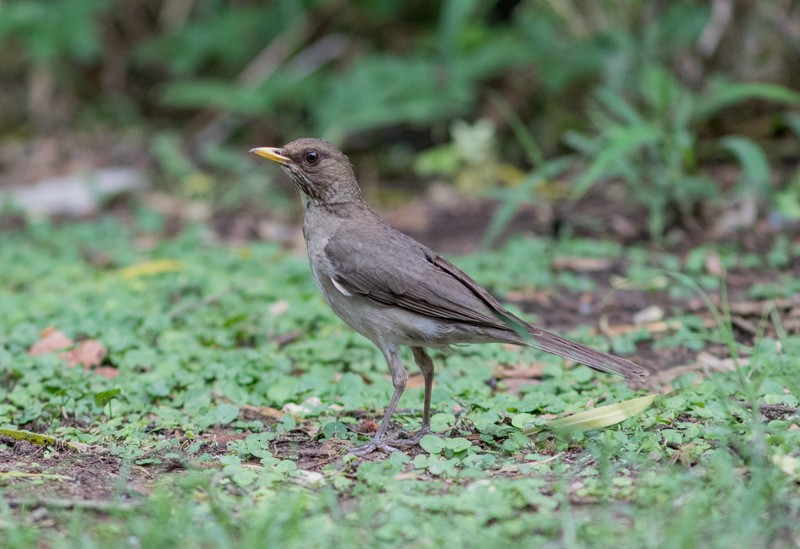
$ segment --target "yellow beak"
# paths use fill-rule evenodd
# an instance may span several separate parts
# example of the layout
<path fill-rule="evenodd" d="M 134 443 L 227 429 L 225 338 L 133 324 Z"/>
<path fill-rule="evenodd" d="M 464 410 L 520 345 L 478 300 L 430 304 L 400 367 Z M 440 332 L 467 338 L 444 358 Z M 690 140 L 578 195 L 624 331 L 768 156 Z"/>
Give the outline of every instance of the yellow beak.
<path fill-rule="evenodd" d="M 254 148 L 249 151 L 250 152 L 270 160 L 278 163 L 282 165 L 286 165 L 290 162 L 289 158 L 281 154 L 282 150 L 280 148 L 264 147 Z"/>

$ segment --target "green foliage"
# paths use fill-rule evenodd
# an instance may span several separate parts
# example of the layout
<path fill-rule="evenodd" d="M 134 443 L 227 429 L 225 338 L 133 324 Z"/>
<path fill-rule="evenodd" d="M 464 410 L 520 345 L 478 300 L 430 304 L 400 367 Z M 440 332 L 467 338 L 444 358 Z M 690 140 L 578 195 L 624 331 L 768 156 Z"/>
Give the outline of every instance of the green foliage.
<path fill-rule="evenodd" d="M 53 65 L 63 60 L 82 62 L 94 61 L 99 55 L 101 48 L 100 28 L 97 22 L 98 15 L 108 11 L 112 0 L 95 0 L 88 2 L 81 0 L 52 0 L 48 2 L 41 2 L 33 0 L 11 0 L 0 5 L 0 44 L 4 41 L 10 39 L 20 42 L 23 46 L 22 50 L 35 62 Z"/>
<path fill-rule="evenodd" d="M 758 340 L 750 350 L 736 344 L 725 310 L 711 307 L 719 326 L 708 328 L 700 317 L 681 317 L 678 332 L 658 343 L 666 349 L 717 341 L 750 358 L 744 370 L 698 380 L 693 372 L 673 382 L 674 391 L 635 418 L 606 430 L 572 434 L 538 432 L 532 441 L 522 431 L 543 422 L 542 414 L 560 415 L 637 396 L 627 385 L 583 368 L 562 368 L 557 359 L 497 345 L 470 346 L 437 361 L 431 434 L 423 438 L 419 455 L 396 454 L 374 462 L 343 455 L 344 446 L 364 441 L 351 430 L 364 410 L 379 416 L 392 391 L 380 353 L 336 319 L 315 290 L 305 259 L 263 242 L 225 248 L 199 226 L 144 248 L 141 241 L 164 224 L 153 212 L 138 211 L 131 226 L 111 219 L 55 226 L 45 222 L 3 234 L 0 253 L 0 423 L 10 428 L 25 425 L 89 446 L 88 453 L 66 456 L 65 461 L 106 462 L 91 453 L 104 449 L 125 461 L 116 490 L 127 486 L 125 468 L 133 466 L 161 479 L 154 486 L 109 496 L 98 521 L 93 507 L 49 511 L 52 528 L 38 520 L 23 501 L 10 508 L 4 499 L 27 481 L 0 476 L 0 540 L 3 546 L 117 546 L 122 541 L 150 547 L 440 545 L 542 546 L 572 535 L 576 545 L 633 546 L 716 540 L 722 545 L 762 546 L 796 537 L 798 500 L 794 468 L 800 439 L 793 415 L 766 421 L 756 410 L 762 404 L 798 405 L 795 356 L 800 348 L 797 336 Z M 515 239 L 500 251 L 457 259 L 458 264 L 502 293 L 564 286 L 570 280 L 552 268 L 558 256 L 610 257 L 627 266 L 627 275 L 658 267 L 681 267 L 679 258 L 604 241 Z M 97 339 L 109 348 L 104 364 L 120 373 L 111 380 L 84 368 L 68 368 L 56 354 L 31 356 L 27 351 L 48 325 L 75 337 Z M 513 394 L 500 378 L 495 389 L 486 384 L 497 365 L 525 365 L 546 361 L 545 373 Z M 400 405 L 415 411 L 395 418 L 407 429 L 418 428 L 423 390 L 409 387 Z M 784 238 L 757 259 L 779 266 L 795 260 L 800 251 Z M 57 471 L 43 470 L 46 475 L 31 483 L 36 508 L 53 503 L 43 490 L 57 486 Z M 285 408 L 282 419 L 247 419 L 246 407 Z M 700 247 L 686 263 L 693 277 L 703 280 L 703 256 L 712 250 Z M 111 267 L 92 264 L 85 251 L 100 248 L 110 257 Z M 226 450 L 214 449 L 206 435 L 231 434 Z M 320 467 L 316 461 L 325 447 L 343 452 Z M 600 346 L 610 343 L 583 330 L 571 335 Z M 672 276 L 660 288 L 684 287 L 688 279 Z M 731 251 L 725 263 L 735 269 L 744 260 Z M 282 347 L 277 340 L 288 332 L 301 335 Z M 176 462 L 187 469 L 178 474 L 166 472 Z M 295 448 L 305 443 L 314 464 Z M 18 468 L 19 455 L 5 465 Z"/>
<path fill-rule="evenodd" d="M 751 99 L 774 100 L 796 104 L 800 103 L 800 95 L 778 86 L 725 83 L 718 81 L 702 92 L 694 93 L 682 85 L 662 67 L 652 66 L 644 69 L 638 82 L 639 97 L 629 101 L 607 88 L 598 89 L 588 113 L 592 128 L 589 133 L 569 133 L 565 140 L 588 160 L 587 170 L 574 182 L 573 195 L 580 198 L 593 184 L 605 179 L 618 178 L 624 182 L 632 200 L 647 207 L 649 213 L 648 224 L 651 237 L 658 239 L 673 219 L 681 213 L 688 214 L 699 202 L 719 195 L 719 190 L 715 182 L 700 171 L 697 155 L 698 134 L 701 123 L 722 109 Z M 763 151 L 755 142 L 744 137 L 730 136 L 719 140 L 715 145 L 732 153 L 742 169 L 742 188 L 746 192 L 764 197 L 768 188 L 770 170 Z"/>
<path fill-rule="evenodd" d="M 375 134 L 405 141 L 403 151 L 416 150 L 421 142 L 435 145 L 416 162 L 418 173 L 456 179 L 467 190 L 498 187 L 502 205 L 483 242 L 489 245 L 503 232 L 519 205 L 529 200 L 578 198 L 596 183 L 611 178 L 623 180 L 633 201 L 648 209 L 650 235 L 659 239 L 676 218 L 695 214 L 696 206 L 719 195 L 719 186 L 703 173 L 708 163 L 731 158 L 743 168 L 735 192 L 774 202 L 782 215 L 792 220 L 800 215 L 796 177 L 773 193 L 770 183 L 780 183 L 762 139 L 729 131 L 718 119 L 750 102 L 797 105 L 798 93 L 768 81 L 791 83 L 783 70 L 767 78 L 748 56 L 732 76 L 729 45 L 710 53 L 706 40 L 719 23 L 711 5 L 690 0 L 663 3 L 634 0 L 586 3 L 573 0 L 510 3 L 449 0 L 428 3 L 393 0 L 339 4 L 324 0 L 252 2 L 175 2 L 160 0 L 130 8 L 119 0 L 8 0 L 0 6 L 0 42 L 18 53 L 0 65 L 0 76 L 24 77 L 38 92 L 15 95 L 6 105 L 37 97 L 36 112 L 27 112 L 36 131 L 77 119 L 92 125 L 108 122 L 123 126 L 142 121 L 143 113 L 158 113 L 153 127 L 167 127 L 171 146 L 158 131 L 152 149 L 167 179 L 182 181 L 219 170 L 232 179 L 248 177 L 245 168 L 236 169 L 226 142 L 250 139 L 242 130 L 250 125 L 282 142 L 301 135 L 317 135 L 341 142 L 374 143 L 358 135 Z M 765 2 L 724 24 L 722 41 L 737 35 L 753 50 L 783 60 L 790 48 L 771 50 L 770 33 L 755 32 L 778 20 L 789 8 Z M 481 126 L 488 119 L 494 124 L 488 158 L 463 157 L 464 143 L 444 143 L 447 128 Z M 551 193 L 555 178 L 585 168 L 571 193 Z M 776 127 L 798 128 L 791 114 Z M 394 160 L 394 168 L 409 169 L 411 160 Z M 512 166 L 528 164 L 528 178 Z M 174 161 L 183 154 L 186 166 L 177 170 Z M 188 119 L 192 121 L 180 134 L 173 129 Z M 64 101 L 53 101 L 56 89 Z M 13 111 L 20 124 L 30 124 Z M 564 155 L 565 145 L 576 154 Z"/>

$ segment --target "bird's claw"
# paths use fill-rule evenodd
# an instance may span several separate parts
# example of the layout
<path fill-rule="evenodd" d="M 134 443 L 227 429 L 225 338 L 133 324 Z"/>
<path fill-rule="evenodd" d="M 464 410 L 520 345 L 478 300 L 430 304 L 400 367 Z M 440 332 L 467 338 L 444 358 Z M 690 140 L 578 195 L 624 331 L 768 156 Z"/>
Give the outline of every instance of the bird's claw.
<path fill-rule="evenodd" d="M 360 457 L 371 453 L 377 450 L 383 451 L 384 453 L 389 454 L 399 451 L 397 446 L 404 447 L 410 447 L 418 445 L 420 441 L 425 435 L 430 433 L 430 428 L 424 428 L 411 435 L 403 438 L 372 440 L 367 444 L 350 449 L 349 453 Z"/>
<path fill-rule="evenodd" d="M 381 451 L 387 454 L 389 454 L 399 451 L 388 443 L 391 441 L 381 440 L 374 440 L 374 439 L 367 444 L 350 449 L 348 453 L 361 457 L 369 454 L 377 450 Z"/>

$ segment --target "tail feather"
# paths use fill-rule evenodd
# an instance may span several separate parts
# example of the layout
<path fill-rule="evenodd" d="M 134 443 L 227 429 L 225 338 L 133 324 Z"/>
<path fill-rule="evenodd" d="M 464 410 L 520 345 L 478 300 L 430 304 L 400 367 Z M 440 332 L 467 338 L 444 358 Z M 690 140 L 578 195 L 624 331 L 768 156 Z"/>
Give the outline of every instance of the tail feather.
<path fill-rule="evenodd" d="M 525 322 L 509 313 L 497 314 L 498 318 L 517 334 L 522 343 L 543 351 L 576 361 L 598 371 L 619 375 L 627 379 L 642 382 L 649 373 L 646 369 L 628 360 L 608 354 L 550 332 L 540 329 Z"/>
<path fill-rule="evenodd" d="M 629 360 L 598 351 L 590 347 L 535 327 L 530 327 L 529 333 L 531 337 L 526 339 L 526 343 L 535 348 L 573 360 L 596 370 L 619 375 L 634 381 L 644 381 L 645 377 L 649 375 L 648 371 Z"/>

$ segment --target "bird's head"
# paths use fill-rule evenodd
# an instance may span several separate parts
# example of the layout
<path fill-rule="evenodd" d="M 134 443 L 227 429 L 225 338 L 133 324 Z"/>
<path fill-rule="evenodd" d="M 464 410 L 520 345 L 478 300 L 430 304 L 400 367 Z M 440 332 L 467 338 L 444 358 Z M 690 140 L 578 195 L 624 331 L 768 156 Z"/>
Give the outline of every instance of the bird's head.
<path fill-rule="evenodd" d="M 251 152 L 278 163 L 289 176 L 302 196 L 305 206 L 336 204 L 361 200 L 361 192 L 348 159 L 337 147 L 330 142 L 314 138 L 302 138 L 291 142 L 280 148 L 263 147 L 251 149 Z"/>

